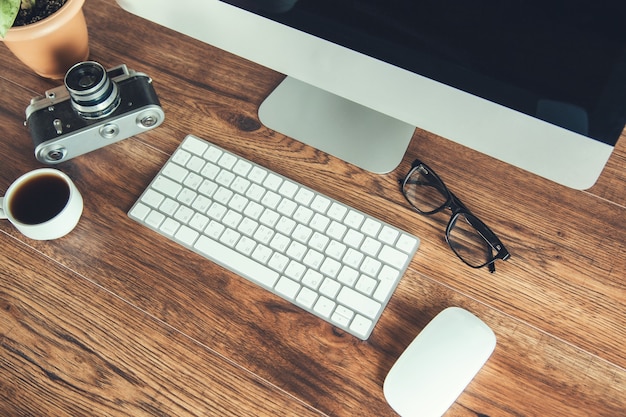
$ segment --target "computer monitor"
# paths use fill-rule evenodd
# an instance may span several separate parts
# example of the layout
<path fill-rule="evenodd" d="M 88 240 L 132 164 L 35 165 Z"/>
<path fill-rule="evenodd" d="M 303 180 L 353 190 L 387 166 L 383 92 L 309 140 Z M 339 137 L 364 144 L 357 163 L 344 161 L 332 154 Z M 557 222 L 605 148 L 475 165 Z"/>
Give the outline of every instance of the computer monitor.
<path fill-rule="evenodd" d="M 116 0 L 125 10 L 270 68 L 288 76 L 260 107 L 259 118 L 267 126 L 373 172 L 384 173 L 392 170 L 401 162 L 416 126 L 574 189 L 586 189 L 593 185 L 603 169 L 626 122 L 626 32 L 621 28 L 626 2 L 602 2 L 586 0 L 326 0 Z"/>

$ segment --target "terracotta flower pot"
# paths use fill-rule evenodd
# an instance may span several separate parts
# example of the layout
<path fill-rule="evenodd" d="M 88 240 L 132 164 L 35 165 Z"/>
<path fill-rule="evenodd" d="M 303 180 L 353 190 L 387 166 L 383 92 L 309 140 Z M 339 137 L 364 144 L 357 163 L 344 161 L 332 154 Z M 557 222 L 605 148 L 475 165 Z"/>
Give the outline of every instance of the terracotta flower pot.
<path fill-rule="evenodd" d="M 89 54 L 88 36 L 86 23 L 82 10 L 84 0 L 69 0 L 56 12 L 43 20 L 29 25 L 10 28 L 3 41 L 16 57 L 38 74 L 47 78 L 59 79 L 63 78 L 66 72 L 71 66 L 88 58 Z"/>

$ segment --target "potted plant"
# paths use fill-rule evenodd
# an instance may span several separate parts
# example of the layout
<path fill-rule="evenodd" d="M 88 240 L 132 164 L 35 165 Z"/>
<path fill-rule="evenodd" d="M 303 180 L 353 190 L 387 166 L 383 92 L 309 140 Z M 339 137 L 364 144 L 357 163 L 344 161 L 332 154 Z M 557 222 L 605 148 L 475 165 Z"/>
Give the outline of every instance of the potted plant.
<path fill-rule="evenodd" d="M 0 0 L 0 38 L 13 54 L 38 74 L 46 78 L 61 79 L 69 68 L 76 63 L 87 60 L 89 52 L 87 28 L 82 9 L 85 0 Z"/>

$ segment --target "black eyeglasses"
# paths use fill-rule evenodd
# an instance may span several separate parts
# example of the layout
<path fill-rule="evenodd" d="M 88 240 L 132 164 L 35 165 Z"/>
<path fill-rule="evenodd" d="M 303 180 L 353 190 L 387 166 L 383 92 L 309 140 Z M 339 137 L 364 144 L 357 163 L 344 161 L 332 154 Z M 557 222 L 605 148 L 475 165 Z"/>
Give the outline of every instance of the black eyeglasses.
<path fill-rule="evenodd" d="M 490 272 L 495 272 L 495 260 L 499 259 L 506 260 L 511 256 L 495 234 L 482 221 L 472 214 L 450 190 L 446 187 L 441 179 L 425 164 L 419 160 L 415 160 L 406 178 L 399 180 L 403 194 L 407 200 L 416 211 L 424 215 L 434 214 L 447 208 L 452 211 L 452 216 L 447 226 L 445 238 L 453 252 L 465 263 L 471 267 L 476 268 L 488 266 Z"/>

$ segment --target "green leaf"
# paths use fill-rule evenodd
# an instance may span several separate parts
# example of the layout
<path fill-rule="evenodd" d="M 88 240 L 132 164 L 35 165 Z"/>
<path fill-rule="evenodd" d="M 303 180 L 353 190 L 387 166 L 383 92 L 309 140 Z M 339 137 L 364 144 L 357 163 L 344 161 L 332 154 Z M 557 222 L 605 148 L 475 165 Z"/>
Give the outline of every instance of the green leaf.
<path fill-rule="evenodd" d="M 0 0 L 0 37 L 4 38 L 7 32 L 12 26 L 18 13 L 20 6 L 21 0 Z"/>

